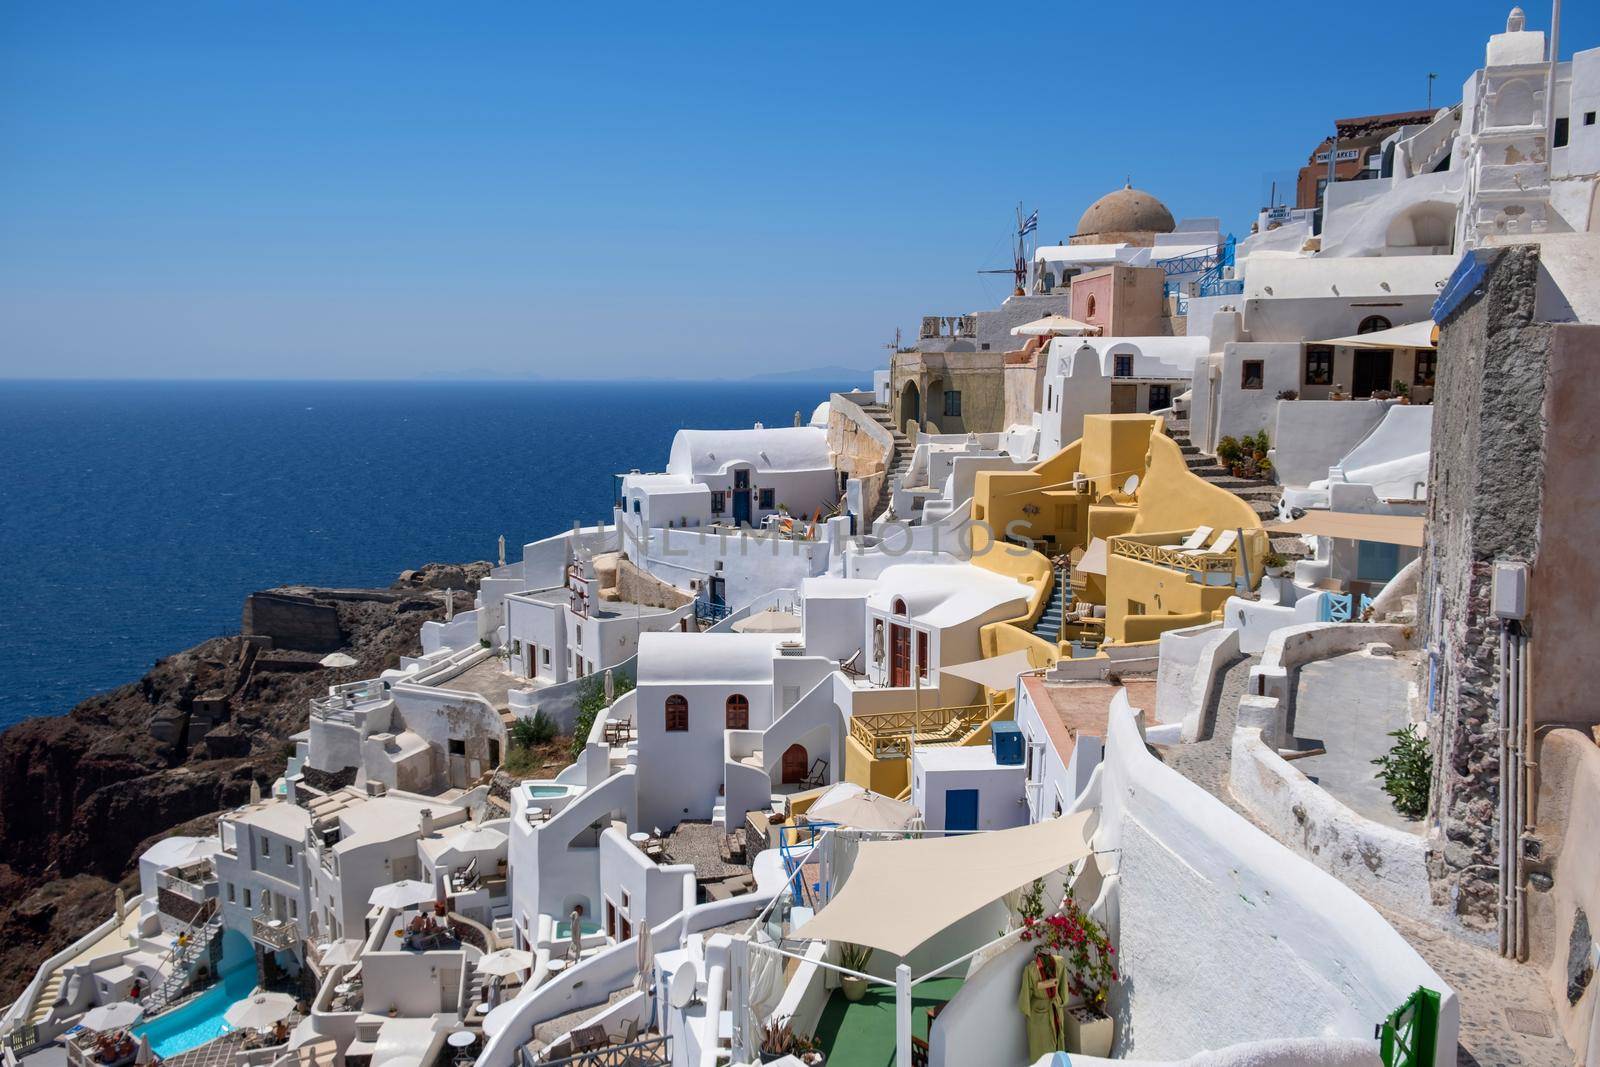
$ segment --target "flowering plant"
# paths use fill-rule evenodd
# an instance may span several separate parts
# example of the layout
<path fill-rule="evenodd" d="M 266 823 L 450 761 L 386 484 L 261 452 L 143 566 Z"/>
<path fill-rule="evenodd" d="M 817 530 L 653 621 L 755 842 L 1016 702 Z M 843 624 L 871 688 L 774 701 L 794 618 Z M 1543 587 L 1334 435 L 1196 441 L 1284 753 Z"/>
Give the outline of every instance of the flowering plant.
<path fill-rule="evenodd" d="M 1120 979 L 1114 959 L 1115 951 L 1101 925 L 1081 910 L 1070 894 L 1056 913 L 1044 916 L 1036 904 L 1038 895 L 1032 890 L 1024 899 L 1022 941 L 1034 943 L 1036 955 L 1061 955 L 1068 972 L 1068 992 L 1082 997 L 1087 1007 L 1103 1014 L 1110 984 Z"/>

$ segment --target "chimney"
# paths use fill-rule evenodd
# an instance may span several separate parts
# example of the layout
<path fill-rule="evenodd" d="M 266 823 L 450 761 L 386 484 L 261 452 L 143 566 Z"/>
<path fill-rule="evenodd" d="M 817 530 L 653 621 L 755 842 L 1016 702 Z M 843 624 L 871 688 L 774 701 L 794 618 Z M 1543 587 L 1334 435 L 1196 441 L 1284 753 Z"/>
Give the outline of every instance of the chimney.
<path fill-rule="evenodd" d="M 420 811 L 419 827 L 420 835 L 425 838 L 433 836 L 434 830 L 434 817 L 431 808 L 425 808 Z"/>

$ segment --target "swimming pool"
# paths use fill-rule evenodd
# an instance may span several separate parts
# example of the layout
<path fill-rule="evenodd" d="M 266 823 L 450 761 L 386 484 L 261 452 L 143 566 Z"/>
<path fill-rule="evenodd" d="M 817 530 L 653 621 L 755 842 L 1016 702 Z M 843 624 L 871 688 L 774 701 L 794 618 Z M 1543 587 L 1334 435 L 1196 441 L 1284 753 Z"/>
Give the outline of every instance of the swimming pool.
<path fill-rule="evenodd" d="M 133 1037 L 148 1036 L 154 1054 L 164 1058 L 189 1050 L 212 1040 L 230 1030 L 223 1017 L 228 1008 L 237 1001 L 248 997 L 255 987 L 256 975 L 254 956 L 247 939 L 235 930 L 224 931 L 220 980 L 192 1000 L 133 1029 Z"/>
<path fill-rule="evenodd" d="M 524 786 L 528 796 L 535 799 L 565 796 L 572 792 L 572 788 L 567 785 L 559 784 L 529 784 Z"/>
<path fill-rule="evenodd" d="M 571 931 L 569 920 L 561 920 L 555 923 L 555 936 L 557 941 L 570 941 Z M 587 920 L 580 920 L 580 929 L 583 935 L 591 935 L 601 932 L 598 923 Z"/>

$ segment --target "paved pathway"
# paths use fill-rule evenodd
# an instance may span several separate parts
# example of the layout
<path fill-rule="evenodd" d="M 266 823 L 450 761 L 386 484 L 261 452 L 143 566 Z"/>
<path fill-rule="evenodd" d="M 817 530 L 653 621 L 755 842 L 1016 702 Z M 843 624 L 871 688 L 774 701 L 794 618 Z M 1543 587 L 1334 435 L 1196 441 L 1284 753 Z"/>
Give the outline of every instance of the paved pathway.
<path fill-rule="evenodd" d="M 1454 936 L 1438 926 L 1377 909 L 1460 997 L 1461 1019 L 1458 1065 L 1467 1067 L 1571 1067 L 1573 1055 L 1556 1031 L 1550 1000 L 1541 977 L 1532 966 L 1517 964 Z M 1209 736 L 1191 744 L 1168 747 L 1160 751 L 1165 762 L 1236 810 L 1240 810 L 1227 786 L 1239 697 L 1245 694 L 1250 668 L 1259 661 L 1254 657 L 1240 657 L 1227 667 L 1214 697 L 1214 728 Z"/>

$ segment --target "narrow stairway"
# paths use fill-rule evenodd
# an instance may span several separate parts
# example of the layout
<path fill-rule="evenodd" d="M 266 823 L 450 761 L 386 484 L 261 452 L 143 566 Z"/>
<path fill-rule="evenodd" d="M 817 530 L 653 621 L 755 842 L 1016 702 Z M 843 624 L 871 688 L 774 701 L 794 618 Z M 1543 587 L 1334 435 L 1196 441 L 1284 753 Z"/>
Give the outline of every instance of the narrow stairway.
<path fill-rule="evenodd" d="M 862 405 L 862 410 L 889 433 L 895 444 L 888 475 L 883 484 L 872 519 L 883 514 L 889 507 L 893 487 L 904 475 L 909 468 L 914 450 L 909 438 L 893 424 L 892 412 L 885 406 L 880 404 Z"/>
<path fill-rule="evenodd" d="M 1052 644 L 1059 642 L 1065 608 L 1066 596 L 1066 585 L 1060 572 L 1055 572 L 1052 584 L 1052 591 L 1045 607 L 1033 628 L 1033 633 L 1038 637 Z"/>
<path fill-rule="evenodd" d="M 1213 457 L 1205 455 L 1190 441 L 1188 421 L 1168 420 L 1167 433 L 1179 447 L 1191 472 L 1202 479 L 1239 497 L 1248 504 L 1263 523 L 1275 522 L 1278 517 L 1278 502 L 1282 494 L 1282 487 L 1270 480 L 1233 477 L 1231 472 Z M 1299 538 L 1290 536 L 1270 538 L 1272 550 L 1289 561 L 1310 558 L 1311 552 Z"/>

